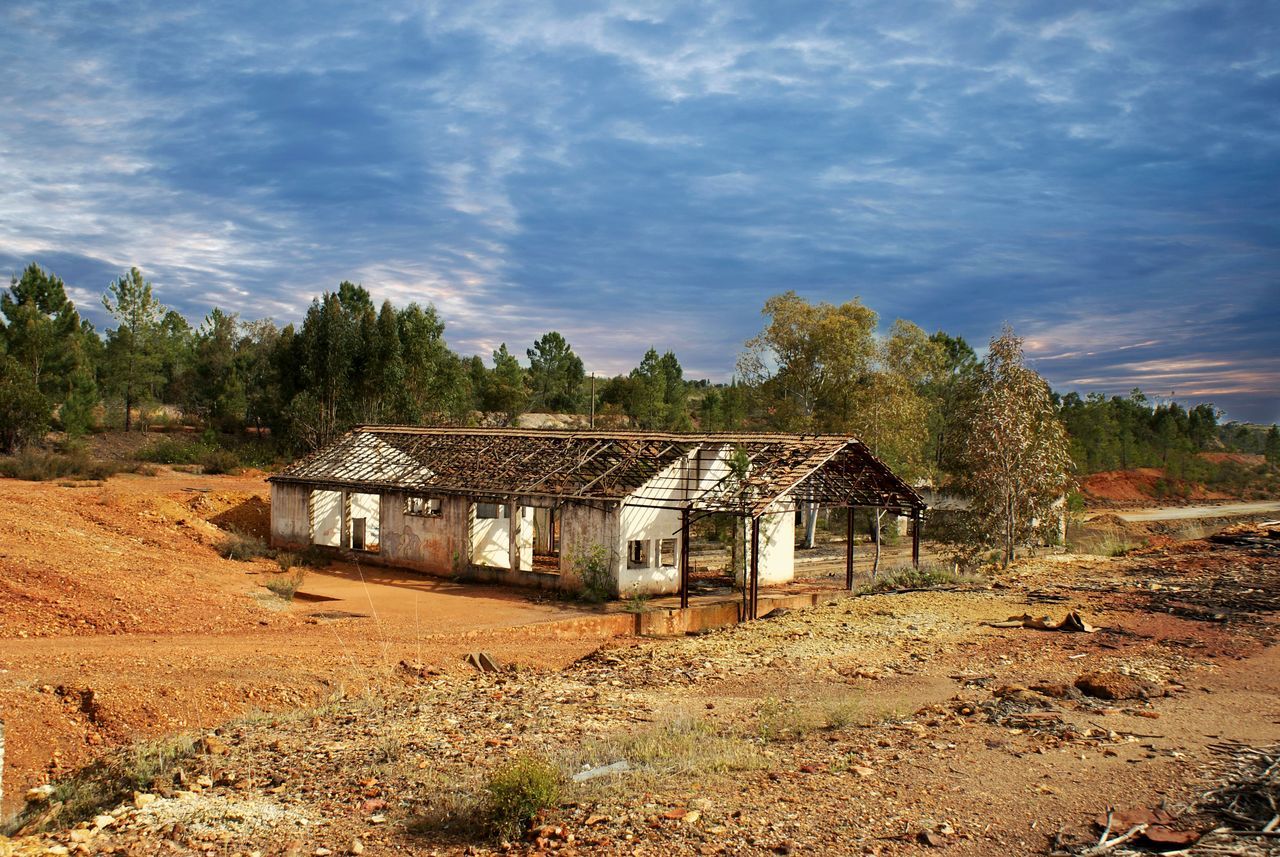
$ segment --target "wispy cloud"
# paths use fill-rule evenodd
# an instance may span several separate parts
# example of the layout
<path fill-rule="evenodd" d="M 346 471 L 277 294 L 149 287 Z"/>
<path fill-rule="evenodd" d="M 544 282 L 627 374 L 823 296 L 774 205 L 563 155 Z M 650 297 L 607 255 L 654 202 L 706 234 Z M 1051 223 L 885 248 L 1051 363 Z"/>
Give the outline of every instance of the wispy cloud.
<path fill-rule="evenodd" d="M 1276 6 L 1262 1 L 1067 7 L 1057 3 L 704 3 L 634 0 L 587 7 L 490 0 L 464 4 L 405 0 L 375 7 L 320 2 L 300 11 L 286 6 L 8 3 L 0 10 L 7 84 L 0 91 L 0 265 L 13 270 L 35 258 L 60 273 L 90 304 L 109 279 L 136 263 L 156 282 L 161 298 L 196 318 L 214 304 L 295 321 L 315 294 L 345 278 L 362 280 L 378 298 L 435 303 L 457 348 L 484 353 L 503 340 L 520 350 L 546 329 L 560 329 L 598 371 L 625 370 L 650 346 L 674 349 L 695 374 L 726 378 L 766 296 L 791 287 L 814 299 L 841 301 L 860 295 L 888 321 L 900 316 L 983 343 L 1006 320 L 1027 336 L 1029 355 L 1054 384 L 1122 392 L 1137 384 L 1215 398 L 1236 417 L 1280 419 L 1280 377 L 1274 331 L 1280 328 L 1280 129 Z"/>

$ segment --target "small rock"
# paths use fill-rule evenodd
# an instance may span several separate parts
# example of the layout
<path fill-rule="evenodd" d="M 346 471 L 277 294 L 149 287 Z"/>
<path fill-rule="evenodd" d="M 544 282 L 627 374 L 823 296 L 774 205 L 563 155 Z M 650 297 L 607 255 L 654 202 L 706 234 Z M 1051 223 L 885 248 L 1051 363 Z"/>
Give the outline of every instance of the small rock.
<path fill-rule="evenodd" d="M 133 795 L 133 803 L 136 808 L 142 808 L 154 803 L 157 799 L 156 794 L 146 793 L 141 793 L 135 791 Z"/>
<path fill-rule="evenodd" d="M 46 802 L 54 792 L 54 786 L 47 784 L 31 788 L 26 794 L 26 801 L 34 803 Z"/>
<path fill-rule="evenodd" d="M 1086 695 L 1097 698 L 1111 700 L 1134 699 L 1145 699 L 1165 696 L 1164 690 L 1153 682 L 1134 676 L 1125 675 L 1113 671 L 1085 673 L 1076 679 L 1075 686 Z"/>
<path fill-rule="evenodd" d="M 946 842 L 945 837 L 938 833 L 928 830 L 922 830 L 917 836 L 917 840 L 922 844 L 928 847 L 936 848 L 945 846 Z"/>
<path fill-rule="evenodd" d="M 224 740 L 215 735 L 210 735 L 202 738 L 198 741 L 196 747 L 197 751 L 205 755 L 224 755 L 230 752 L 230 747 Z"/>
<path fill-rule="evenodd" d="M 97 829 L 102 829 L 114 825 L 116 820 L 113 816 L 105 814 L 101 814 L 94 817 L 93 822 Z"/>
<path fill-rule="evenodd" d="M 353 839 L 349 851 L 350 854 L 355 855 L 363 854 L 365 849 L 363 843 L 358 839 Z"/>

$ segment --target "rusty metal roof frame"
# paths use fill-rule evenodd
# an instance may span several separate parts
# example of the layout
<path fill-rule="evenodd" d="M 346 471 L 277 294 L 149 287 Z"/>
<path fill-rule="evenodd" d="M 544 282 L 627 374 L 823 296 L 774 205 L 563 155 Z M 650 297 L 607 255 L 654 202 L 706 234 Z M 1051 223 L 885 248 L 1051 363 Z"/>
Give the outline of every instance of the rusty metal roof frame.
<path fill-rule="evenodd" d="M 550 505 L 568 501 L 613 503 L 674 509 L 688 507 L 705 513 L 728 512 L 756 517 L 781 504 L 817 503 L 824 506 L 874 506 L 904 511 L 925 507 L 922 498 L 856 439 L 848 436 L 759 433 L 689 433 L 622 431 L 529 430 L 496 428 L 446 428 L 371 425 L 358 427 L 288 467 L 269 481 L 332 490 L 462 495 L 493 500 L 524 498 L 545 500 Z M 693 489 L 681 464 L 702 450 L 721 451 L 728 447 L 749 465 L 730 470 L 712 485 Z"/>

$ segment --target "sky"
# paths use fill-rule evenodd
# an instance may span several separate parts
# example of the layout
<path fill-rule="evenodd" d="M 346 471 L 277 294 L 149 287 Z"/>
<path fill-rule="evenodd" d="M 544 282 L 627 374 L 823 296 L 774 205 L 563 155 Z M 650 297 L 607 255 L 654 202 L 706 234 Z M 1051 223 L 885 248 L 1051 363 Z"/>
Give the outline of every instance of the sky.
<path fill-rule="evenodd" d="M 864 300 L 887 327 L 898 317 L 984 345 L 1007 322 L 1026 338 L 1028 358 L 1056 389 L 1124 393 L 1137 385 L 1152 395 L 1215 403 L 1234 419 L 1280 421 L 1280 2 L 1135 2 L 813 2 L 508 2 L 40 3 L 6 0 L 0 8 L 0 273 L 37 261 L 67 281 L 73 299 L 102 328 L 101 293 L 113 278 L 138 265 L 163 301 L 196 321 L 214 306 L 283 323 L 299 321 L 313 297 L 347 279 L 363 283 L 377 301 L 434 303 L 455 351 L 486 354 L 505 341 L 519 354 L 546 330 L 559 330 L 597 373 L 627 371 L 649 347 L 675 350 L 690 377 L 729 378 L 744 341 L 761 329 L 764 299 L 791 288 L 812 301 Z"/>

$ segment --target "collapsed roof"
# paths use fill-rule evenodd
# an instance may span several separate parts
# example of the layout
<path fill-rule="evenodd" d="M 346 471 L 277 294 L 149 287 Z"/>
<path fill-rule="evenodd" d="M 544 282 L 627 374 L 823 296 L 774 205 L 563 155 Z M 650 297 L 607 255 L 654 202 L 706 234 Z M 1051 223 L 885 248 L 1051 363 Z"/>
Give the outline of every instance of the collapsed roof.
<path fill-rule="evenodd" d="M 872 506 L 907 512 L 925 507 L 921 497 L 855 438 L 839 435 L 724 433 L 688 433 L 361 426 L 308 455 L 269 480 L 333 490 L 463 495 L 489 499 L 540 498 L 556 503 L 566 501 L 618 503 L 758 516 L 781 503 L 816 503 L 827 506 Z M 713 484 L 691 484 L 679 463 L 702 455 L 723 456 L 727 450 L 729 465 Z"/>

